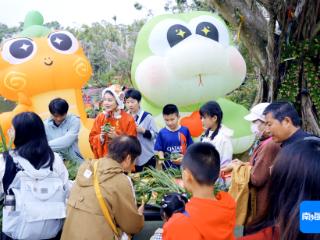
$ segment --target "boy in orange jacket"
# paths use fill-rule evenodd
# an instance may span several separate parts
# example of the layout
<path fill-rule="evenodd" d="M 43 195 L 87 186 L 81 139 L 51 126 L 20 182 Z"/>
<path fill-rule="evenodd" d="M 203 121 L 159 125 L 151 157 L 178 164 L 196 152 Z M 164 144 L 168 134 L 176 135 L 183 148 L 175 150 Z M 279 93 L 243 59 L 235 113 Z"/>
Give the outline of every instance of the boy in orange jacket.
<path fill-rule="evenodd" d="M 235 239 L 234 234 L 236 211 L 236 205 L 234 200 L 227 192 L 220 192 L 214 196 L 213 186 L 219 175 L 220 169 L 220 159 L 219 154 L 213 145 L 206 143 L 195 143 L 189 147 L 182 161 L 182 176 L 184 185 L 187 190 L 191 192 L 193 196 L 187 204 L 185 212 L 174 214 L 164 226 L 163 240 L 183 240 L 187 239 L 198 240 L 228 240 Z"/>

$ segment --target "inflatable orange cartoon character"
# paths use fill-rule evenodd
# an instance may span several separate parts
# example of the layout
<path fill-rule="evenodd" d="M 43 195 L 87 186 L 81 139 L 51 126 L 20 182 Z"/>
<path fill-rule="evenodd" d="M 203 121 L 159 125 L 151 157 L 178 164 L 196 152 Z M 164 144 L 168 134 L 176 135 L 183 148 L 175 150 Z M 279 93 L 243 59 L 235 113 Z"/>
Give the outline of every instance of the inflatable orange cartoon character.
<path fill-rule="evenodd" d="M 0 95 L 10 100 L 16 101 L 17 105 L 15 109 L 11 112 L 7 112 L 0 115 L 0 124 L 5 132 L 10 128 L 11 121 L 16 114 L 25 111 L 33 111 L 37 113 L 44 119 L 50 116 L 48 109 L 48 105 L 51 100 L 57 97 L 64 98 L 69 104 L 69 112 L 73 113 L 80 116 L 82 124 L 79 137 L 79 143 L 82 154 L 87 158 L 92 156 L 88 140 L 89 131 L 93 122 L 87 119 L 82 98 L 81 87 L 88 81 L 92 74 L 92 69 L 89 62 L 76 38 L 70 32 L 64 31 L 53 31 L 43 26 L 43 16 L 38 12 L 34 11 L 27 14 L 25 19 L 23 31 L 14 38 L 7 40 L 3 42 L 0 51 Z"/>

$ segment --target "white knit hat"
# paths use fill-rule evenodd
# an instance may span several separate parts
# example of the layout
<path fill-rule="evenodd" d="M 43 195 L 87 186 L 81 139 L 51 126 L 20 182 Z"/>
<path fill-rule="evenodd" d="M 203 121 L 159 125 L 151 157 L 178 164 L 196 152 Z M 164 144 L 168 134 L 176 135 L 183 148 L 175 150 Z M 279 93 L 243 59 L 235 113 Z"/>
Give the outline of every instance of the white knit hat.
<path fill-rule="evenodd" d="M 113 88 L 107 87 L 109 88 L 105 88 L 102 92 L 102 98 L 104 98 L 104 95 L 108 92 L 110 92 L 114 97 L 116 101 L 118 106 L 117 108 L 120 109 L 124 109 L 124 104 L 121 100 L 118 95 L 114 90 Z"/>
<path fill-rule="evenodd" d="M 270 103 L 266 103 L 268 102 L 264 103 L 260 103 L 256 105 L 252 108 L 251 109 L 249 114 L 244 117 L 245 120 L 253 122 L 252 121 L 260 120 L 264 122 L 265 122 L 265 115 L 264 117 L 263 113 L 266 108 Z"/>

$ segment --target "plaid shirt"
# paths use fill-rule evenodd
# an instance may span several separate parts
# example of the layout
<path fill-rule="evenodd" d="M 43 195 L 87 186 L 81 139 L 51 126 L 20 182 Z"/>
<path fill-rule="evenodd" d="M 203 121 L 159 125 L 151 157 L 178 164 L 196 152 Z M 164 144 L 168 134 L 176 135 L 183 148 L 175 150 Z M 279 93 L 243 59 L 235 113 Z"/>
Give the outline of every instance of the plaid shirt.
<path fill-rule="evenodd" d="M 152 240 L 162 240 L 162 236 L 163 230 L 162 228 L 159 228 L 155 231 L 154 235 L 149 239 Z"/>

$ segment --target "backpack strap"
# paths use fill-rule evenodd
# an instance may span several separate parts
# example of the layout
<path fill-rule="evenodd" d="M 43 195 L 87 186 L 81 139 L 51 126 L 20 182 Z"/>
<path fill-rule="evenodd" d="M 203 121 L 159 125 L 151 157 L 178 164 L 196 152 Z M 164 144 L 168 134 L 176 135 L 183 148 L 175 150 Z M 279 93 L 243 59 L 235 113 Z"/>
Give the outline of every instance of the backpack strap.
<path fill-rule="evenodd" d="M 149 115 L 152 115 L 148 112 L 144 111 L 140 119 L 138 124 L 141 124 L 145 118 Z"/>
<path fill-rule="evenodd" d="M 119 237 L 119 233 L 110 215 L 109 211 L 107 207 L 107 204 L 105 200 L 102 195 L 98 179 L 97 173 L 98 163 L 100 161 L 96 160 L 94 163 L 93 181 L 94 185 L 95 192 L 101 209 L 105 219 L 109 225 L 116 236 L 118 239 Z"/>

